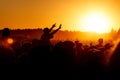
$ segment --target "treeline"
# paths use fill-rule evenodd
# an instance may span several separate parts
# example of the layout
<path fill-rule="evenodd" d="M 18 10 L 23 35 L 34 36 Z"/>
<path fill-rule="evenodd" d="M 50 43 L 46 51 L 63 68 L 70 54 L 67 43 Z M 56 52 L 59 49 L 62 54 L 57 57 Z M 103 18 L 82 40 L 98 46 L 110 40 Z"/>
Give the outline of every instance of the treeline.
<path fill-rule="evenodd" d="M 68 30 L 64 31 L 61 30 L 57 32 L 54 36 L 53 40 L 91 40 L 91 36 L 92 38 L 92 40 L 96 40 L 101 37 L 107 39 L 115 39 L 119 37 L 120 36 L 119 32 L 120 34 L 120 31 L 116 32 L 113 30 L 111 30 L 111 33 L 101 34 L 97 34 L 93 32 L 87 32 L 73 31 L 66 31 Z M 30 39 L 34 39 L 35 38 L 40 39 L 41 36 L 43 32 L 41 28 L 37 28 L 39 29 L 19 29 L 9 30 L 11 31 L 11 35 L 14 37 L 17 37 L 22 39 L 22 38 L 26 39 L 24 38 Z M 3 30 L 0 30 L 0 36 L 2 31 Z"/>

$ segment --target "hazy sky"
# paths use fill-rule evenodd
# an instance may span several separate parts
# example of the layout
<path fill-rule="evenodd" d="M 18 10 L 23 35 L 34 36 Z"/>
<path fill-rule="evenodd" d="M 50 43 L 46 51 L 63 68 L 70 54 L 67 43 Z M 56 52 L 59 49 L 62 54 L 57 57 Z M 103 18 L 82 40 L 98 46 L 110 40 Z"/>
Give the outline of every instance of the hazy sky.
<path fill-rule="evenodd" d="M 82 26 L 82 21 L 85 16 L 88 15 L 93 12 L 104 14 L 106 16 L 110 19 L 111 23 L 110 22 L 111 26 L 113 26 L 117 29 L 120 24 L 120 0 L 0 0 L 0 29 L 5 28 L 3 27 L 8 27 L 13 29 L 14 28 L 37 28 L 50 27 L 53 23 L 57 23 L 57 26 L 62 23 L 63 25 L 63 30 L 67 29 L 70 30 L 80 30 L 83 25 Z"/>

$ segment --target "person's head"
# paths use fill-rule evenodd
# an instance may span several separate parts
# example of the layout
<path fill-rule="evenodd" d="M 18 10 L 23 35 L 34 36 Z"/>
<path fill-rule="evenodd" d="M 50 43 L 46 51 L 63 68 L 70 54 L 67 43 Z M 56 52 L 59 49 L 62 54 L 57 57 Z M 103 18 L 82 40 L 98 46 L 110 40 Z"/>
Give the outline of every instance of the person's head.
<path fill-rule="evenodd" d="M 103 44 L 103 38 L 99 38 L 99 41 L 98 39 L 99 44 Z"/>
<path fill-rule="evenodd" d="M 82 46 L 84 45 L 81 43 L 79 43 L 80 48 Z"/>
<path fill-rule="evenodd" d="M 49 28 L 44 28 L 43 31 L 45 33 L 49 33 Z"/>
<path fill-rule="evenodd" d="M 79 42 L 80 41 L 75 41 L 75 44 L 78 44 Z"/>
<path fill-rule="evenodd" d="M 2 31 L 2 38 L 9 37 L 10 36 L 10 32 L 9 28 L 4 28 Z"/>

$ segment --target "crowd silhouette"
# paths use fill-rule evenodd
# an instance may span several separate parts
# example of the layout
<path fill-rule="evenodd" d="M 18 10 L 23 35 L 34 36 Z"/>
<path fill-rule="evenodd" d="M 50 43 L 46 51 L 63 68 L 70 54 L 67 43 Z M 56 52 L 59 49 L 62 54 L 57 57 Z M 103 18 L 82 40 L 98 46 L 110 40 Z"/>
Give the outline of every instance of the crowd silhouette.
<path fill-rule="evenodd" d="M 59 75 L 59 77 L 74 77 L 74 79 L 81 78 L 95 78 L 96 75 L 98 77 L 96 78 L 104 79 L 108 79 L 113 77 L 113 75 L 115 75 L 118 77 L 117 75 L 117 71 L 119 74 L 120 70 L 120 43 L 118 44 L 114 50 L 112 49 L 116 46 L 114 45 L 116 44 L 108 43 L 103 44 L 104 42 L 103 38 L 98 39 L 98 44 L 93 45 L 95 44 L 90 43 L 90 45 L 84 45 L 82 42 L 78 41 L 72 42 L 74 41 L 60 41 L 54 45 L 53 46 L 50 40 L 51 39 L 52 39 L 57 31 L 61 29 L 62 25 L 61 23 L 58 28 L 56 30 L 52 31 L 53 28 L 56 27 L 56 24 L 53 24 L 51 28 L 45 28 L 43 29 L 43 33 L 40 39 L 34 39 L 30 42 L 22 44 L 20 47 L 16 48 L 15 45 L 17 46 L 14 42 L 11 44 L 8 43 L 8 39 L 10 38 L 14 40 L 15 39 L 11 37 L 9 28 L 4 28 L 2 31 L 2 36 L 0 44 L 0 64 L 33 64 L 38 66 L 47 71 L 46 75 L 47 74 L 52 71 L 54 74 L 55 76 L 55 73 L 58 77 L 57 73 L 61 73 L 61 75 Z M 66 74 L 69 74 L 69 76 L 66 76 Z M 82 77 L 85 76 L 87 77 Z"/>

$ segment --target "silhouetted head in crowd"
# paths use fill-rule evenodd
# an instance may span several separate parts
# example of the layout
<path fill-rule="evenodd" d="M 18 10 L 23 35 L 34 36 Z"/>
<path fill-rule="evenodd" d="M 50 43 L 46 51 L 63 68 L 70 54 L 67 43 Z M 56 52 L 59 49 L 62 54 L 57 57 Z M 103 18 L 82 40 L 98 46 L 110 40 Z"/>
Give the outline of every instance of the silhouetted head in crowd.
<path fill-rule="evenodd" d="M 49 28 L 45 28 L 44 27 L 43 32 L 49 34 L 50 31 Z"/>
<path fill-rule="evenodd" d="M 79 46 L 80 47 L 84 45 L 78 41 L 75 41 L 76 46 Z"/>
<path fill-rule="evenodd" d="M 9 28 L 4 28 L 2 31 L 2 38 L 5 38 L 10 36 L 10 32 Z"/>
<path fill-rule="evenodd" d="M 99 38 L 98 41 L 98 47 L 103 47 L 103 38 Z"/>
<path fill-rule="evenodd" d="M 79 42 L 80 41 L 75 41 L 75 44 L 78 44 Z"/>
<path fill-rule="evenodd" d="M 103 44 L 103 39 L 101 38 L 98 40 L 99 44 Z"/>

